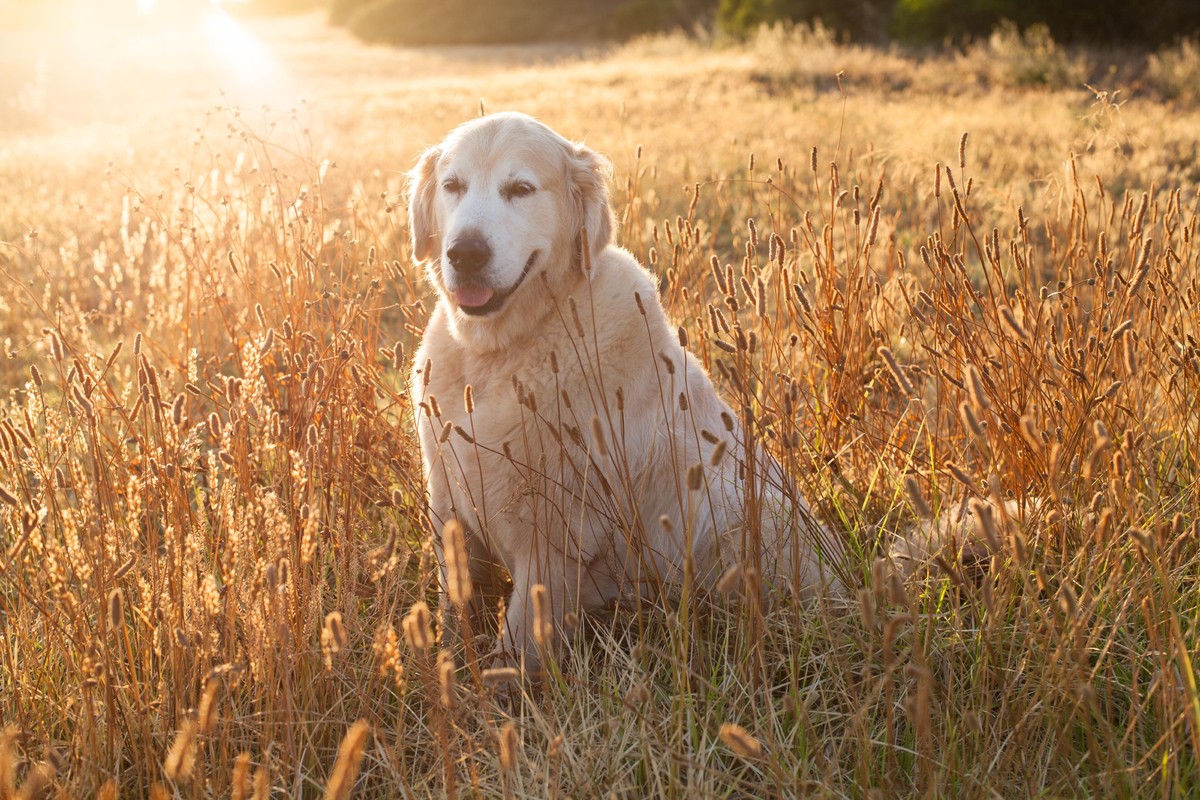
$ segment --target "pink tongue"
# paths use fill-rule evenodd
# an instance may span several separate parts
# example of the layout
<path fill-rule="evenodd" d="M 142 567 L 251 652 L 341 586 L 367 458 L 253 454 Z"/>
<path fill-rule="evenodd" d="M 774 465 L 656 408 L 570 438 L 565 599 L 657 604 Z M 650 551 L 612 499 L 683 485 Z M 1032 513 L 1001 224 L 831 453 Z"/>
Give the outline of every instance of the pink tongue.
<path fill-rule="evenodd" d="M 454 293 L 455 300 L 460 306 L 469 308 L 483 306 L 491 300 L 494 294 L 493 290 L 485 287 L 468 284 L 455 290 Z"/>

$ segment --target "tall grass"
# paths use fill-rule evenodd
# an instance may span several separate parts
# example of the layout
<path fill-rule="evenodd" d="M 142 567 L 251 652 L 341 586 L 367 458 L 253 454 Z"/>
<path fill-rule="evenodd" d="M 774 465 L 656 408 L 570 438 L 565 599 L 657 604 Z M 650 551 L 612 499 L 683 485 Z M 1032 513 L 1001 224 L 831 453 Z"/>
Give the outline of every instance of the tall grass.
<path fill-rule="evenodd" d="M 34 183 L 20 187 L 32 225 L 7 224 L 0 257 L 6 392 L 0 417 L 0 720 L 0 794 L 48 787 L 101 796 L 500 796 L 868 796 L 1185 795 L 1200 789 L 1200 699 L 1196 671 L 1198 467 L 1197 194 L 1190 186 L 1115 187 L 1069 162 L 1061 200 L 1017 208 L 1002 199 L 1004 176 L 972 166 L 995 156 L 969 138 L 921 176 L 889 175 L 875 155 L 801 149 L 781 161 L 747 158 L 723 180 L 692 182 L 682 196 L 662 184 L 658 164 L 639 152 L 614 185 L 624 240 L 662 276 L 662 299 L 728 399 L 847 544 L 855 584 L 849 599 L 776 604 L 762 617 L 729 580 L 715 597 L 669 597 L 658 607 L 593 617 L 537 684 L 487 669 L 482 639 L 448 658 L 435 630 L 436 580 L 404 376 L 431 299 L 407 260 L 400 196 L 345 183 L 300 134 L 226 110 L 188 168 L 144 178 L 108 177 L 119 193 L 49 203 Z M 973 548 L 940 550 L 910 576 L 883 558 L 893 538 L 931 516 L 986 499 L 1000 501 Z"/>

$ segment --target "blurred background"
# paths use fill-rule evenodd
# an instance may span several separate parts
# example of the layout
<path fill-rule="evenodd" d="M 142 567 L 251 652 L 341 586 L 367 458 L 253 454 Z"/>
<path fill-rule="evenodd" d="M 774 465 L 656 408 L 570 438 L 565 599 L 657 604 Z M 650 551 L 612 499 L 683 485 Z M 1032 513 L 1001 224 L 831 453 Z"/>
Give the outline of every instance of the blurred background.
<path fill-rule="evenodd" d="M 59 763 L 61 796 L 135 796 L 224 796 L 252 764 L 275 796 L 314 796 L 354 719 L 374 721 L 364 797 L 408 796 L 455 774 L 478 797 L 501 786 L 493 709 L 482 688 L 451 709 L 429 654 L 405 649 L 394 627 L 434 583 L 420 517 L 424 490 L 403 386 L 432 297 L 410 257 L 404 178 L 422 149 L 480 113 L 520 109 L 609 156 L 619 241 L 662 277 L 662 299 L 706 364 L 718 363 L 714 260 L 741 270 L 750 367 L 716 369 L 722 393 L 755 410 L 803 486 L 863 548 L 860 566 L 875 588 L 859 614 L 814 615 L 809 604 L 782 603 L 764 635 L 756 603 L 732 602 L 719 614 L 637 616 L 646 638 L 599 637 L 525 719 L 515 795 L 529 796 L 561 769 L 563 796 L 777 796 L 805 788 L 858 797 L 878 778 L 878 796 L 1048 796 L 1200 796 L 1200 697 L 1188 654 L 1197 652 L 1197 239 L 1200 222 L 1200 3 L 1195 0 L 455 0 L 0 0 L 0 483 L 0 768 L 0 797 L 10 797 L 4 762 L 18 724 L 27 762 Z M 1078 505 L 1030 522 L 1016 567 L 953 599 L 940 589 L 910 596 L 871 565 L 878 533 L 912 520 L 899 487 L 919 475 L 925 498 L 945 509 L 994 486 Z M 729 719 L 764 732 L 766 762 L 735 761 L 715 732 Z M 163 790 L 164 759 L 199 748 L 196 782 L 187 790 Z M 992 410 L 987 437 L 960 423 L 958 402 Z M 977 367 L 989 383 L 987 404 L 966 387 Z M 1033 348 L 1007 316 L 1037 323 Z M 883 344 L 908 371 L 884 366 Z"/>
<path fill-rule="evenodd" d="M 961 71 L 964 56 L 990 75 L 968 68 L 967 83 L 994 82 L 996 70 L 1012 74 L 1000 81 L 1053 89 L 1090 85 L 1107 90 L 1120 83 L 1126 97 L 1147 90 L 1165 100 L 1194 100 L 1200 84 L 1200 1 L 1162 0 L 1151 3 L 1103 0 L 1082 4 L 1067 0 L 510 0 L 506 2 L 401 0 L 0 0 L 0 133 L 118 119 L 127 124 L 145 116 L 163 118 L 166 109 L 212 102 L 219 92 L 231 104 L 293 104 L 298 97 L 340 96 L 361 80 L 374 89 L 383 80 L 437 75 L 501 64 L 531 64 L 611 51 L 627 42 L 665 36 L 713 51 L 745 44 L 761 55 L 761 31 L 798 25 L 816 33 L 809 45 L 875 48 L 875 52 L 904 56 L 908 67 L 939 56 Z M 413 58 L 360 46 L 365 43 L 407 46 L 458 46 Z M 793 65 L 799 49 L 788 45 L 782 55 Z M 901 76 L 893 82 L 910 89 L 915 81 Z M 501 45 L 483 53 L 469 47 Z"/>
<path fill-rule="evenodd" d="M 848 41 L 936 44 L 987 35 L 1004 20 L 1023 28 L 1044 24 L 1055 40 L 1074 43 L 1143 45 L 1155 46 L 1194 34 L 1200 27 L 1200 4 L 1192 0 L 1160 0 L 1150 3 L 1110 0 L 1079 3 L 1072 0 L 505 0 L 445 0 L 439 3 L 417 0 L 8 0 L 0 4 L 4 26 L 61 26 L 65 24 L 134 24 L 139 20 L 194 19 L 215 8 L 243 15 L 284 14 L 325 10 L 333 22 L 368 40 L 413 44 L 523 42 L 556 38 L 616 38 L 674 29 L 717 31 L 735 37 L 746 36 L 764 23 L 819 21 Z"/>

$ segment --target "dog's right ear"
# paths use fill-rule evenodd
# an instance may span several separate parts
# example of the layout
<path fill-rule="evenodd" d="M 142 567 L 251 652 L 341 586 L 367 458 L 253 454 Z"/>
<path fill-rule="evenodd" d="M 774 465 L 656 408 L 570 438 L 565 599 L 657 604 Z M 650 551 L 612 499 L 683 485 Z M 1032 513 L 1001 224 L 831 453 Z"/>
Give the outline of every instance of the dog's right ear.
<path fill-rule="evenodd" d="M 421 262 L 428 260 L 436 251 L 439 233 L 436 229 L 434 206 L 436 187 L 436 168 L 442 152 L 438 146 L 427 148 L 421 155 L 417 164 L 409 174 L 409 218 L 414 260 Z"/>

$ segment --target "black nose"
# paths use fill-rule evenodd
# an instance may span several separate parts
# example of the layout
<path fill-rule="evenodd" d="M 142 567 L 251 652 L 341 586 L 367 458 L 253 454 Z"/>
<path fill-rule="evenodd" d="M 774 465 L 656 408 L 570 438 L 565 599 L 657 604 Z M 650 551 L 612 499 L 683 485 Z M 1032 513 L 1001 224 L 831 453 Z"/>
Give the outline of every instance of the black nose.
<path fill-rule="evenodd" d="M 448 250 L 447 255 L 451 264 L 455 270 L 464 273 L 472 273 L 477 272 L 485 266 L 490 259 L 491 250 L 486 241 L 478 237 L 465 237 L 455 241 Z"/>

